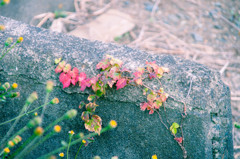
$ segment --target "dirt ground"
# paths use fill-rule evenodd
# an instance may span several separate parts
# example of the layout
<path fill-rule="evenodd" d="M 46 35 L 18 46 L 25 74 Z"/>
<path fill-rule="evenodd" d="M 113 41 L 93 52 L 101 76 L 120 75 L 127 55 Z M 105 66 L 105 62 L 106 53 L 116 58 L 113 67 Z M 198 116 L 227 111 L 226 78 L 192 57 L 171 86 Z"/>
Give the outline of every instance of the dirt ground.
<path fill-rule="evenodd" d="M 151 53 L 162 54 L 162 53 L 175 55 L 187 59 L 206 65 L 211 68 L 219 71 L 224 82 L 230 87 L 231 91 L 233 122 L 240 122 L 240 0 L 151 0 L 117 0 L 113 1 L 95 0 L 83 0 L 81 1 L 75 0 L 75 5 L 77 16 L 75 13 L 75 22 L 77 17 L 78 23 L 65 22 L 66 26 L 65 33 L 73 30 L 79 25 L 83 25 L 93 21 L 109 9 L 115 9 L 131 16 L 135 27 L 121 36 L 115 38 L 112 42 L 120 44 L 124 44 L 136 49 L 145 50 Z M 240 130 L 233 128 L 235 158 L 240 158 Z M 48 27 L 52 23 L 47 22 L 44 27 Z M 59 8 L 62 7 L 60 3 Z"/>

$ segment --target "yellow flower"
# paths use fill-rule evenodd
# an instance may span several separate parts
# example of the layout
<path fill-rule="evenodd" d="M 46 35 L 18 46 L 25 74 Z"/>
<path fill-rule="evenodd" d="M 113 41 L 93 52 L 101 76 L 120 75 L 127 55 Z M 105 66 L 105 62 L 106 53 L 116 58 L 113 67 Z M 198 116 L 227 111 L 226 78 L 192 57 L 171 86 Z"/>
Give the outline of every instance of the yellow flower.
<path fill-rule="evenodd" d="M 54 126 L 54 131 L 58 133 L 61 131 L 61 126 L 57 125 Z"/>
<path fill-rule="evenodd" d="M 72 135 L 75 134 L 73 130 L 69 131 L 68 133 Z"/>
<path fill-rule="evenodd" d="M 17 83 L 13 83 L 12 86 L 13 89 L 15 89 L 19 86 L 18 85 Z"/>
<path fill-rule="evenodd" d="M 36 116 L 38 116 L 38 113 L 36 112 L 33 114 Z"/>
<path fill-rule="evenodd" d="M 60 152 L 62 153 L 59 153 L 60 158 L 61 157 L 64 157 L 64 153 Z"/>
<path fill-rule="evenodd" d="M 115 120 L 111 120 L 109 124 L 110 124 L 111 128 L 116 128 L 117 126 L 117 122 Z"/>
<path fill-rule="evenodd" d="M 17 43 L 21 43 L 23 41 L 23 37 L 19 37 L 17 40 Z"/>
<path fill-rule="evenodd" d="M 82 140 L 82 143 L 85 144 L 86 142 L 86 140 Z"/>
<path fill-rule="evenodd" d="M 157 155 L 156 154 L 152 156 L 152 159 L 157 159 Z"/>
<path fill-rule="evenodd" d="M 0 31 L 1 31 L 5 30 L 5 26 L 4 25 L 0 25 Z"/>
<path fill-rule="evenodd" d="M 7 147 L 4 149 L 4 153 L 9 153 L 10 151 L 11 150 Z"/>

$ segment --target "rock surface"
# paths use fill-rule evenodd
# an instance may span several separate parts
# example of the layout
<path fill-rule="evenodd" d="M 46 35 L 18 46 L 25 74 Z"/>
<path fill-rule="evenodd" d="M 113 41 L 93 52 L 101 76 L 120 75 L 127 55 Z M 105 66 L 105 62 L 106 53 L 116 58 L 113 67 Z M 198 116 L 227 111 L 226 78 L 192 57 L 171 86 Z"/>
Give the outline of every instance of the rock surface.
<path fill-rule="evenodd" d="M 54 80 L 56 85 L 51 97 L 57 96 L 61 102 L 56 106 L 51 106 L 47 108 L 44 126 L 45 126 L 63 114 L 68 110 L 73 108 L 77 109 L 80 101 L 86 100 L 90 90 L 83 93 L 76 87 L 72 87 L 64 90 L 58 80 L 58 76 L 54 72 L 54 59 L 61 57 L 67 62 L 85 72 L 90 77 L 97 73 L 95 66 L 106 54 L 110 54 L 124 62 L 124 66 L 133 70 L 140 66 L 144 66 L 145 61 L 156 61 L 158 65 L 170 68 L 171 72 L 162 79 L 162 83 L 166 92 L 176 99 L 185 101 L 187 104 L 187 110 L 188 116 L 183 122 L 183 131 L 185 139 L 184 143 L 188 154 L 188 158 L 210 159 L 213 158 L 233 158 L 232 128 L 231 115 L 230 92 L 228 87 L 222 82 L 218 73 L 202 65 L 190 61 L 184 60 L 168 55 L 157 55 L 149 54 L 123 46 L 119 46 L 69 36 L 30 26 L 4 17 L 0 17 L 0 24 L 6 25 L 6 30 L 0 33 L 1 40 L 0 45 L 3 46 L 6 38 L 11 36 L 15 39 L 20 36 L 24 37 L 23 43 L 4 57 L 0 64 L 0 82 L 8 81 L 11 83 L 16 82 L 21 86 L 17 89 L 21 94 L 20 98 L 9 101 L 0 105 L 0 123 L 17 116 L 27 97 L 32 91 L 37 91 L 39 95 L 39 100 L 29 108 L 31 110 L 39 105 L 43 103 L 45 95 L 45 82 L 48 80 Z M 98 155 L 103 158 L 109 158 L 113 156 L 130 159 L 149 158 L 155 153 L 160 158 L 182 158 L 182 150 L 170 134 L 161 123 L 156 113 L 150 115 L 146 112 L 140 111 L 139 103 L 146 100 L 142 94 L 142 89 L 133 87 L 127 87 L 118 91 L 110 90 L 105 97 L 98 101 L 97 115 L 102 116 L 104 128 L 112 118 L 118 122 L 117 129 L 105 133 L 100 136 L 95 138 L 95 142 L 82 149 L 79 154 L 80 158 L 88 159 Z M 82 110 L 78 110 L 78 116 L 73 120 L 60 123 L 64 130 L 61 134 L 47 141 L 37 150 L 31 153 L 27 158 L 35 158 L 60 146 L 61 140 L 69 141 L 67 131 L 83 132 L 87 133 L 80 118 Z M 180 122 L 183 105 L 169 98 L 165 106 L 169 122 Z M 29 115 L 21 120 L 17 127 L 19 130 L 33 115 Z M 0 126 L 0 133 L 4 135 L 11 125 Z M 77 151 L 79 144 L 70 150 L 70 158 L 74 157 Z M 155 88 L 155 82 L 148 82 L 147 85 Z M 166 120 L 166 117 L 161 109 L 163 119 Z M 24 138 L 30 134 L 24 134 Z"/>

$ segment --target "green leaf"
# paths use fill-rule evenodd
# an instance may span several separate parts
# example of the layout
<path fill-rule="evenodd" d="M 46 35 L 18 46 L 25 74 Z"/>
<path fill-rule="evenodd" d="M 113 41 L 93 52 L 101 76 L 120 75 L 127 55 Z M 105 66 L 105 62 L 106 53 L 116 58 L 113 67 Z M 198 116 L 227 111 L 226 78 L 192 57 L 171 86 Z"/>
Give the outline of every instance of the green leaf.
<path fill-rule="evenodd" d="M 177 129 L 178 128 L 180 127 L 178 123 L 174 122 L 172 125 L 172 127 Z"/>
<path fill-rule="evenodd" d="M 175 135 L 177 133 L 177 129 L 175 128 L 174 128 L 170 131 Z"/>
<path fill-rule="evenodd" d="M 89 101 L 93 101 L 91 100 L 95 99 L 96 96 L 94 95 L 89 95 L 87 100 Z"/>
<path fill-rule="evenodd" d="M 240 124 L 235 122 L 234 125 L 235 128 L 240 129 Z"/>
<path fill-rule="evenodd" d="M 100 97 L 103 95 L 103 92 L 99 90 L 97 90 L 96 94 L 99 98 Z"/>
<path fill-rule="evenodd" d="M 144 88 L 143 91 L 143 95 L 146 95 L 147 91 L 148 93 L 148 88 Z"/>

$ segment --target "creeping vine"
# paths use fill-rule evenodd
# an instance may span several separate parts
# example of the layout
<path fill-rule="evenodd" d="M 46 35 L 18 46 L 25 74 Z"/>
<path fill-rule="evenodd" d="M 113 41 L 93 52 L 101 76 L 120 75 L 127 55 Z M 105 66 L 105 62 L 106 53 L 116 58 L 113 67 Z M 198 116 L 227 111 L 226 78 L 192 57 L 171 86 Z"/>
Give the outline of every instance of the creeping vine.
<path fill-rule="evenodd" d="M 178 101 L 165 92 L 162 85 L 160 80 L 165 73 L 169 73 L 169 69 L 165 67 L 159 67 L 154 60 L 154 62 L 146 62 L 146 66 L 139 68 L 134 72 L 128 69 L 122 67 L 124 62 L 109 55 L 105 55 L 107 56 L 97 64 L 95 68 L 99 70 L 99 74 L 93 77 L 88 78 L 85 72 L 81 72 L 75 67 L 72 69 L 70 64 L 66 64 L 66 62 L 59 59 L 55 59 L 55 64 L 59 64 L 58 65 L 55 70 L 56 73 L 60 73 L 59 80 L 63 85 L 63 88 L 69 87 L 72 83 L 74 85 L 78 84 L 81 91 L 84 91 L 88 86 L 93 90 L 94 94 L 90 94 L 87 99 L 89 102 L 87 103 L 81 102 L 78 108 L 82 108 L 85 106 L 86 110 L 82 112 L 81 118 L 84 122 L 85 128 L 91 132 L 95 132 L 100 134 L 102 127 L 102 120 L 100 116 L 94 114 L 96 109 L 98 106 L 96 103 L 97 99 L 105 95 L 107 90 L 116 86 L 116 90 L 121 89 L 129 85 L 141 87 L 143 91 L 143 95 L 147 96 L 147 101 L 139 104 L 142 111 L 148 110 L 150 114 L 157 113 L 161 122 L 164 126 L 171 134 L 182 150 L 183 152 L 183 157 L 187 159 L 187 152 L 184 146 L 184 142 L 183 129 L 182 127 L 184 118 L 187 116 L 186 110 L 186 104 L 182 101 Z M 167 123 L 164 122 L 159 111 L 160 107 L 164 107 L 164 111 L 166 118 L 166 110 L 164 104 L 168 98 L 172 98 L 174 100 L 183 104 L 183 111 L 180 116 L 182 116 L 180 125 L 174 121 L 172 124 L 166 119 Z M 143 82 L 147 79 L 151 80 L 156 79 L 160 86 L 157 90 L 152 89 Z M 180 128 L 181 134 L 177 133 Z"/>

